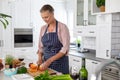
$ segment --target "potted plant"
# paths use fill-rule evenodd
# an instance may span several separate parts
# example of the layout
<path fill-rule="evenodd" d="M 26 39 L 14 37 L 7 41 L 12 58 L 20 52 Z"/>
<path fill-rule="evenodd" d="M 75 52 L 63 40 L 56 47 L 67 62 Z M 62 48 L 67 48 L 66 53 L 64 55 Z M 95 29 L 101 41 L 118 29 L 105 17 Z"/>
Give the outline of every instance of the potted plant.
<path fill-rule="evenodd" d="M 13 18 L 11 16 L 6 14 L 0 13 L 0 21 L 3 25 L 5 30 L 8 24 L 9 26 L 9 23 L 7 19 L 8 18 Z"/>
<path fill-rule="evenodd" d="M 101 13 L 102 12 L 105 12 L 105 0 L 96 0 L 96 4 L 98 8 L 100 8 Z"/>
<path fill-rule="evenodd" d="M 5 64 L 7 68 L 12 68 L 12 66 L 14 58 L 12 55 L 6 55 L 5 60 Z"/>

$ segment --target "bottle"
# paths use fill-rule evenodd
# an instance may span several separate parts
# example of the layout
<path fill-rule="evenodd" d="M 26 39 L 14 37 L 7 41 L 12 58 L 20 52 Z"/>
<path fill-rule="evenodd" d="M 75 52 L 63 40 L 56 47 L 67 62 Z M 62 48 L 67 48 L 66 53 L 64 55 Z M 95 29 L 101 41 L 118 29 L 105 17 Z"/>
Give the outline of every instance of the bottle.
<path fill-rule="evenodd" d="M 79 80 L 88 80 L 88 72 L 85 66 L 85 58 L 82 58 L 82 66 L 79 72 Z"/>

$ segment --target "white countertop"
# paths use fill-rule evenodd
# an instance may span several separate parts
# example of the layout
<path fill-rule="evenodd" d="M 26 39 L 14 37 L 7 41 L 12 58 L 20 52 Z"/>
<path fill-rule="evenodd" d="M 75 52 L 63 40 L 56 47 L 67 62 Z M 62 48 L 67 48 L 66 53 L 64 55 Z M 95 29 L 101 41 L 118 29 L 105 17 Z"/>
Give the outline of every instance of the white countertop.
<path fill-rule="evenodd" d="M 4 71 L 0 71 L 0 80 L 12 80 L 12 78 L 8 76 L 5 76 L 3 72 Z"/>
<path fill-rule="evenodd" d="M 12 77 L 8 76 L 5 76 L 3 72 L 4 71 L 0 71 L 0 80 L 13 80 Z M 27 64 L 25 66 L 28 68 L 29 63 L 33 63 L 31 62 L 35 63 L 35 61 L 29 59 L 25 59 L 24 62 Z"/>

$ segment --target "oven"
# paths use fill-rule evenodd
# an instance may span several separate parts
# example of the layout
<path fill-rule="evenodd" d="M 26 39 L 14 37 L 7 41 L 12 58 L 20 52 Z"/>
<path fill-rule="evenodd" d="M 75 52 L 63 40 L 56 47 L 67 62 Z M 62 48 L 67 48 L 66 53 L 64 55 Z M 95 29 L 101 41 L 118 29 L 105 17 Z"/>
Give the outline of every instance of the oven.
<path fill-rule="evenodd" d="M 14 31 L 14 46 L 15 48 L 22 47 L 33 47 L 33 29 L 31 28 L 23 28 L 25 29 L 19 28 L 15 28 Z"/>
<path fill-rule="evenodd" d="M 107 65 L 104 71 L 102 71 L 102 75 L 101 73 L 102 79 L 100 80 L 120 80 L 120 71 L 118 67 L 116 65 L 112 64 L 108 66 Z"/>

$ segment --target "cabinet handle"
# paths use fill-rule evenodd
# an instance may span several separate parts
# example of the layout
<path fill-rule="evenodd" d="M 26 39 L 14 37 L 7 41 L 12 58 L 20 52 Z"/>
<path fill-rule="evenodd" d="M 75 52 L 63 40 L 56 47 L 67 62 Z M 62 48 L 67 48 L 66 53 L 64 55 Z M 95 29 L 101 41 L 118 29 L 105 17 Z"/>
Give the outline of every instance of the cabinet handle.
<path fill-rule="evenodd" d="M 77 33 L 82 33 L 82 31 L 77 31 Z"/>
<path fill-rule="evenodd" d="M 1 41 L 1 47 L 5 46 L 4 45 L 4 41 L 2 39 Z"/>
<path fill-rule="evenodd" d="M 93 31 L 89 31 L 89 33 L 96 33 Z"/>
<path fill-rule="evenodd" d="M 106 50 L 106 57 L 109 57 L 109 50 Z"/>
<path fill-rule="evenodd" d="M 26 49 L 22 49 L 21 51 L 26 51 Z"/>
<path fill-rule="evenodd" d="M 93 64 L 95 63 L 93 62 L 92 62 Z"/>
<path fill-rule="evenodd" d="M 94 64 L 99 64 L 96 62 L 91 62 Z"/>
<path fill-rule="evenodd" d="M 79 60 L 73 59 L 73 61 L 80 62 Z"/>
<path fill-rule="evenodd" d="M 1 46 L 1 39 L 0 41 L 0 48 Z"/>
<path fill-rule="evenodd" d="M 29 25 L 31 27 L 33 27 L 33 23 L 31 21 Z"/>
<path fill-rule="evenodd" d="M 84 20 L 84 26 L 87 26 L 87 21 L 89 20 Z"/>
<path fill-rule="evenodd" d="M 98 64 L 96 61 L 94 64 Z"/>

